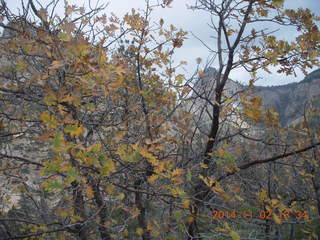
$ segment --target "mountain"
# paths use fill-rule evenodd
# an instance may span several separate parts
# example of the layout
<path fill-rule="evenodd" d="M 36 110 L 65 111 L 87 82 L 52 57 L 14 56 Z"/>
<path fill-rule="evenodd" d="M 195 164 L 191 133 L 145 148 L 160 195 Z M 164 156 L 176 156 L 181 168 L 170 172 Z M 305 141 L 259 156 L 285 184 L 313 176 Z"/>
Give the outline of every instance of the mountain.
<path fill-rule="evenodd" d="M 281 126 L 285 127 L 292 124 L 300 121 L 303 119 L 304 111 L 306 104 L 315 103 L 320 106 L 320 69 L 317 69 L 306 76 L 302 81 L 279 86 L 273 86 L 267 87 L 257 86 L 252 90 L 256 95 L 262 98 L 263 105 L 269 107 L 273 107 L 279 114 Z M 192 97 L 199 95 L 212 99 L 212 93 L 209 89 L 214 89 L 215 80 L 218 74 L 216 69 L 209 67 L 204 71 L 205 75 L 195 83 L 193 88 L 195 89 L 197 93 L 193 93 Z M 232 96 L 236 92 L 249 89 L 248 87 L 230 79 L 229 79 L 225 87 L 225 94 L 228 96 Z M 203 104 L 204 101 L 198 100 L 199 104 Z"/>
<path fill-rule="evenodd" d="M 265 87 L 256 87 L 255 91 L 258 96 L 262 98 L 264 105 L 272 107 L 279 113 L 280 121 L 282 126 L 287 126 L 302 119 L 303 119 L 304 111 L 307 104 L 319 102 L 320 98 L 320 69 L 317 69 L 309 74 L 301 81 L 297 83 L 293 83 L 279 86 Z"/>
<path fill-rule="evenodd" d="M 215 68 L 209 67 L 208 68 L 204 70 L 204 75 L 197 81 L 195 83 L 193 88 L 196 90 L 196 94 L 195 91 L 192 95 L 192 97 L 196 97 L 198 92 L 199 96 L 200 95 L 207 97 L 212 98 L 214 88 L 215 84 L 215 79 L 217 78 L 218 72 Z M 231 95 L 238 91 L 242 90 L 248 87 L 230 79 L 228 79 L 228 80 L 225 87 L 225 94 L 230 96 Z M 212 89 L 212 91 L 209 90 Z"/>

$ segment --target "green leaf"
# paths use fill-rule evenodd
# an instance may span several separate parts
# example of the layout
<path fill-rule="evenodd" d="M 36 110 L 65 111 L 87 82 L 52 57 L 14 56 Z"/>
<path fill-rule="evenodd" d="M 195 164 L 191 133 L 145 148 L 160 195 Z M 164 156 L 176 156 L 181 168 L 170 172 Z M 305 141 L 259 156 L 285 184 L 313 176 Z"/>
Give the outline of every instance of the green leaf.
<path fill-rule="evenodd" d="M 184 232 L 185 230 L 185 228 L 183 224 L 178 224 L 178 227 L 180 232 Z"/>
<path fill-rule="evenodd" d="M 72 125 L 71 124 L 67 125 L 64 129 L 64 132 L 69 134 L 70 136 L 77 137 L 84 133 L 84 129 L 82 125 L 76 124 Z"/>
<path fill-rule="evenodd" d="M 100 171 L 100 176 L 102 176 L 102 177 L 110 175 L 111 173 L 115 171 L 116 167 L 116 164 L 110 159 L 105 163 L 104 162 L 103 167 Z"/>
<path fill-rule="evenodd" d="M 140 153 L 136 152 L 135 152 L 132 154 L 128 155 L 123 159 L 129 162 L 135 162 L 139 161 L 142 157 Z"/>
<path fill-rule="evenodd" d="M 187 181 L 191 182 L 192 178 L 192 174 L 190 170 L 188 170 L 187 175 L 186 174 Z"/>
<path fill-rule="evenodd" d="M 71 168 L 66 171 L 66 175 L 68 176 L 66 180 L 67 183 L 70 183 L 74 181 L 79 179 L 79 175 L 76 169 L 75 168 Z"/>
<path fill-rule="evenodd" d="M 50 162 L 46 167 L 44 170 L 45 175 L 46 174 L 50 174 L 54 173 L 58 171 L 60 167 L 60 163 L 55 161 L 56 162 Z"/>
<path fill-rule="evenodd" d="M 79 176 L 77 170 L 75 168 L 71 168 L 65 173 L 69 176 L 74 177 L 78 177 Z"/>
<path fill-rule="evenodd" d="M 64 137 L 61 133 L 56 133 L 54 137 L 52 143 L 52 150 L 57 153 L 63 153 L 67 151 L 65 142 Z"/>
<path fill-rule="evenodd" d="M 165 236 L 165 240 L 177 240 L 177 236 L 173 234 L 172 234 Z M 185 230 L 181 231 L 184 232 L 184 231 Z M 180 223 L 179 225 L 181 225 Z"/>
<path fill-rule="evenodd" d="M 62 145 L 61 144 L 63 137 L 61 134 L 56 134 L 56 135 L 53 141 L 53 146 L 54 148 L 58 148 Z"/>
<path fill-rule="evenodd" d="M 138 151 L 134 151 L 132 148 L 125 145 L 120 145 L 117 152 L 122 159 L 127 162 L 135 162 L 139 161 L 142 157 L 142 156 Z"/>
<path fill-rule="evenodd" d="M 64 187 L 63 184 L 60 183 L 56 180 L 51 181 L 47 182 L 47 183 L 45 187 L 46 190 L 51 191 L 56 190 L 60 190 Z"/>
<path fill-rule="evenodd" d="M 182 217 L 181 212 L 179 211 L 175 211 L 174 213 L 176 222 L 180 222 L 180 221 Z"/>
<path fill-rule="evenodd" d="M 51 106 L 56 104 L 57 103 L 57 99 L 55 97 L 51 96 L 46 96 L 48 97 L 45 97 L 44 101 L 46 105 Z"/>

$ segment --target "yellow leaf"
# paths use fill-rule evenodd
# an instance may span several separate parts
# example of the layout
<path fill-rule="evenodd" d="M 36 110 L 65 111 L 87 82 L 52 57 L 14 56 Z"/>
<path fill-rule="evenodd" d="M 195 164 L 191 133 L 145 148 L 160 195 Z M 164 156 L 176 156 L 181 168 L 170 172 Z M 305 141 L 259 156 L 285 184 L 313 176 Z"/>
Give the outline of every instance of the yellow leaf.
<path fill-rule="evenodd" d="M 233 240 L 240 240 L 240 238 L 239 234 L 231 230 L 229 233 L 229 234 Z"/>
<path fill-rule="evenodd" d="M 117 143 L 121 141 L 127 133 L 126 131 L 118 131 L 114 133 L 114 137 L 113 140 Z"/>
<path fill-rule="evenodd" d="M 119 66 L 115 68 L 116 73 L 119 75 L 124 74 L 126 71 L 121 67 Z"/>
<path fill-rule="evenodd" d="M 184 170 L 182 169 L 176 169 L 172 171 L 172 175 L 174 176 L 178 176 L 184 173 Z"/>
<path fill-rule="evenodd" d="M 16 71 L 20 71 L 26 69 L 27 68 L 27 64 L 22 60 L 19 60 L 17 63 L 16 67 Z"/>
<path fill-rule="evenodd" d="M 152 154 L 143 149 L 142 149 L 136 148 L 138 149 L 134 149 L 136 150 L 144 157 L 147 159 L 152 160 L 150 161 L 156 160 L 155 156 Z"/>
<path fill-rule="evenodd" d="M 74 222 L 83 221 L 83 218 L 81 216 L 73 215 L 75 216 L 71 216 L 70 220 L 71 218 L 71 222 Z"/>
<path fill-rule="evenodd" d="M 112 194 L 114 190 L 114 186 L 111 184 L 109 184 L 107 185 L 105 191 L 106 189 L 106 193 L 111 195 Z"/>
<path fill-rule="evenodd" d="M 225 228 L 229 230 L 230 232 L 231 230 L 231 229 L 228 223 L 226 222 L 224 222 L 224 224 Z"/>
<path fill-rule="evenodd" d="M 53 61 L 50 66 L 50 67 L 48 68 L 53 70 L 61 67 L 65 65 L 66 64 L 62 61 Z"/>
<path fill-rule="evenodd" d="M 184 190 L 178 187 L 174 187 L 170 189 L 171 193 L 175 196 L 181 196 L 185 195 L 185 194 Z"/>
<path fill-rule="evenodd" d="M 131 218 L 135 218 L 140 215 L 140 210 L 136 207 L 134 208 L 130 211 L 131 215 Z"/>
<path fill-rule="evenodd" d="M 272 207 L 276 208 L 277 207 L 282 203 L 277 199 L 272 199 L 271 202 Z"/>
<path fill-rule="evenodd" d="M 94 192 L 92 188 L 91 187 L 87 187 L 86 191 L 87 193 L 88 198 L 91 199 L 94 197 Z"/>
<path fill-rule="evenodd" d="M 67 115 L 67 111 L 68 111 L 66 107 L 60 104 L 57 105 L 57 106 L 59 113 L 59 114 L 63 115 Z M 65 117 L 64 122 L 66 123 L 68 121 L 68 117 Z"/>
<path fill-rule="evenodd" d="M 137 228 L 136 230 L 136 234 L 140 236 L 142 236 L 144 231 L 143 230 L 142 228 Z"/>
<path fill-rule="evenodd" d="M 177 85 L 181 85 L 184 79 L 185 79 L 184 75 L 180 74 L 176 76 L 175 79 L 177 83 Z"/>
<path fill-rule="evenodd" d="M 95 143 L 97 144 L 94 144 L 88 147 L 87 150 L 87 151 L 91 151 L 96 152 L 101 151 L 101 149 L 102 145 L 99 143 Z"/>
<path fill-rule="evenodd" d="M 148 178 L 148 182 L 151 183 L 155 182 L 158 178 L 158 177 L 159 176 L 154 174 L 152 175 Z"/>
<path fill-rule="evenodd" d="M 156 168 L 154 171 L 154 172 L 158 174 L 162 173 L 165 169 L 165 164 L 162 162 L 159 163 L 159 162 L 155 160 L 156 161 L 152 161 L 151 164 L 152 164 L 157 167 Z"/>
<path fill-rule="evenodd" d="M 73 167 L 69 165 L 65 165 L 61 167 L 60 170 L 61 171 L 67 171 L 71 169 Z"/>
<path fill-rule="evenodd" d="M 62 99 L 59 99 L 60 102 L 73 103 L 74 99 L 74 97 L 70 94 L 67 95 L 62 97 Z"/>
<path fill-rule="evenodd" d="M 125 198 L 125 194 L 124 193 L 120 193 L 118 196 L 119 199 L 122 200 Z"/>
<path fill-rule="evenodd" d="M 268 196 L 267 195 L 267 190 L 265 189 L 263 189 L 258 193 L 258 197 L 260 201 L 265 201 L 266 200 Z"/>
<path fill-rule="evenodd" d="M 190 205 L 190 200 L 189 199 L 185 199 L 184 201 L 183 199 L 183 208 L 188 209 Z"/>
<path fill-rule="evenodd" d="M 65 237 L 62 232 L 59 232 L 58 235 L 59 239 L 58 237 L 58 240 L 65 240 Z"/>
<path fill-rule="evenodd" d="M 273 219 L 276 224 L 281 224 L 282 222 L 279 216 L 277 216 L 274 212 L 273 217 Z"/>
<path fill-rule="evenodd" d="M 217 151 L 220 156 L 226 155 L 225 154 L 225 152 L 223 148 L 219 148 Z"/>
<path fill-rule="evenodd" d="M 152 224 L 149 222 L 147 225 L 147 229 L 148 231 L 152 231 L 153 229 Z"/>
<path fill-rule="evenodd" d="M 239 172 L 240 170 L 238 167 L 230 165 L 230 167 L 229 165 L 226 169 L 226 171 L 230 173 Z"/>
<path fill-rule="evenodd" d="M 68 216 L 68 212 L 66 210 L 62 209 L 58 210 L 57 211 L 58 216 L 63 217 L 67 217 Z"/>
<path fill-rule="evenodd" d="M 285 0 L 273 0 L 272 3 L 273 6 L 279 8 L 283 7 L 284 1 Z"/>
<path fill-rule="evenodd" d="M 199 177 L 207 186 L 211 188 L 217 184 L 217 181 L 213 178 L 209 177 L 205 177 L 201 175 L 199 175 Z"/>
<path fill-rule="evenodd" d="M 303 229 L 300 230 L 305 233 L 309 234 L 313 233 L 309 230 Z"/>
<path fill-rule="evenodd" d="M 194 218 L 190 216 L 190 217 L 187 218 L 187 222 L 190 223 L 192 223 L 194 220 Z"/>
<path fill-rule="evenodd" d="M 237 195 L 235 195 L 235 198 L 240 201 L 244 201 L 244 200 L 241 196 Z"/>
<path fill-rule="evenodd" d="M 229 231 L 223 228 L 215 228 L 214 230 L 218 232 L 228 233 L 227 232 Z"/>
<path fill-rule="evenodd" d="M 116 169 L 116 164 L 111 160 L 110 160 L 105 163 L 104 164 L 102 169 L 101 170 L 101 175 L 103 176 L 107 176 L 114 172 Z"/>
<path fill-rule="evenodd" d="M 200 167 L 206 169 L 208 168 L 208 165 L 204 163 L 200 163 Z"/>
<path fill-rule="evenodd" d="M 84 129 L 82 125 L 80 125 L 77 123 L 75 124 L 69 124 L 64 128 L 64 132 L 70 134 L 70 136 L 75 137 L 77 137 L 83 134 L 84 133 Z"/>
<path fill-rule="evenodd" d="M 58 126 L 58 121 L 51 115 L 50 114 L 50 113 L 46 111 L 47 112 L 42 112 L 40 115 L 40 120 L 44 122 L 48 128 L 57 128 Z"/>
<path fill-rule="evenodd" d="M 235 31 L 236 30 L 230 29 L 226 32 L 227 36 L 228 36 L 232 35 Z"/>
<path fill-rule="evenodd" d="M 221 188 L 214 187 L 214 192 L 215 192 L 221 197 L 228 201 L 232 201 L 232 197 L 230 196 Z"/>

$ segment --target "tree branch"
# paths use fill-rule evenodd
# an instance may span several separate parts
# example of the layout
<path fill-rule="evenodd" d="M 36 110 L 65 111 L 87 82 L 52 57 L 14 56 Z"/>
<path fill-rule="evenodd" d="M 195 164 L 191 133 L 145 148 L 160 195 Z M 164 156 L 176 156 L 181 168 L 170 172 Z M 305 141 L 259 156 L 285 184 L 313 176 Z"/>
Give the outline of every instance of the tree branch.
<path fill-rule="evenodd" d="M 262 164 L 276 161 L 277 160 L 282 159 L 287 157 L 305 152 L 318 146 L 320 146 L 320 142 L 316 143 L 307 147 L 294 151 L 287 153 L 286 153 L 272 157 L 260 160 L 253 161 L 249 163 L 242 165 L 238 167 L 240 170 L 244 170 L 259 164 Z M 238 172 L 231 172 L 221 176 L 216 180 L 219 181 L 220 181 L 224 179 L 237 173 Z"/>

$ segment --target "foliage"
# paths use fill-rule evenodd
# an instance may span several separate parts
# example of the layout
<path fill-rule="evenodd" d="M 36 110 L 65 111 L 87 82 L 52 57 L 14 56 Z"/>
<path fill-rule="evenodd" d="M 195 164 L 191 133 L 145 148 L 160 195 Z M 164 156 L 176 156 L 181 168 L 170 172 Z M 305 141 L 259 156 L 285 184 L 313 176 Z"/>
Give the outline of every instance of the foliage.
<path fill-rule="evenodd" d="M 2 56 L 0 98 L 0 139 L 5 139 L 0 150 L 1 161 L 0 178 L 6 185 L 1 186 L 1 201 L 0 232 L 4 239 L 145 239 L 240 239 L 253 233 L 267 240 L 287 230 L 278 211 L 291 210 L 291 220 L 298 215 L 298 226 L 292 225 L 297 236 L 307 236 L 311 239 L 318 234 L 315 230 L 315 219 L 319 217 L 320 196 L 318 134 L 311 134 L 307 118 L 300 128 L 284 129 L 279 127 L 277 114 L 273 109 L 263 109 L 261 100 L 249 92 L 227 96 L 225 86 L 231 71 L 240 65 L 252 73 L 252 86 L 258 69 L 269 71 L 270 66 L 278 66 L 278 71 L 292 75 L 296 66 L 305 71 L 308 67 L 318 64 L 319 32 L 310 10 L 283 10 L 283 1 L 274 0 L 230 1 L 198 1 L 194 8 L 210 11 L 218 20 L 213 29 L 217 35 L 217 56 L 219 68 L 210 97 L 196 91 L 177 69 L 183 64 L 173 65 L 172 58 L 176 49 L 182 47 L 187 33 L 171 25 L 167 26 L 162 18 L 157 24 L 151 20 L 151 11 L 157 7 L 167 7 L 173 1 L 166 1 L 153 5 L 148 0 L 144 11 L 133 10 L 121 19 L 114 15 L 99 15 L 104 6 L 89 10 L 65 3 L 65 16 L 55 15 L 55 2 L 41 8 L 30 0 L 20 16 L 13 15 L 2 0 L 0 25 L 6 32 L 0 43 Z M 300 33 L 295 42 L 279 40 L 269 32 L 257 29 L 247 32 L 250 23 L 269 21 L 282 25 L 295 25 Z M 235 219 L 228 218 L 214 219 L 213 210 L 235 210 L 240 217 L 244 206 L 259 213 L 270 211 L 270 219 L 258 219 L 257 229 L 250 229 L 247 224 L 256 224 L 255 220 L 246 217 Z M 210 132 L 199 132 L 197 117 L 200 121 L 209 116 Z M 201 78 L 204 72 L 198 71 L 195 75 Z M 232 22 L 241 24 L 237 30 Z M 190 101 L 190 91 L 196 97 Z M 254 130 L 257 124 L 265 127 Z M 198 105 L 198 98 L 206 103 Z M 297 211 L 309 213 L 300 216 Z"/>

